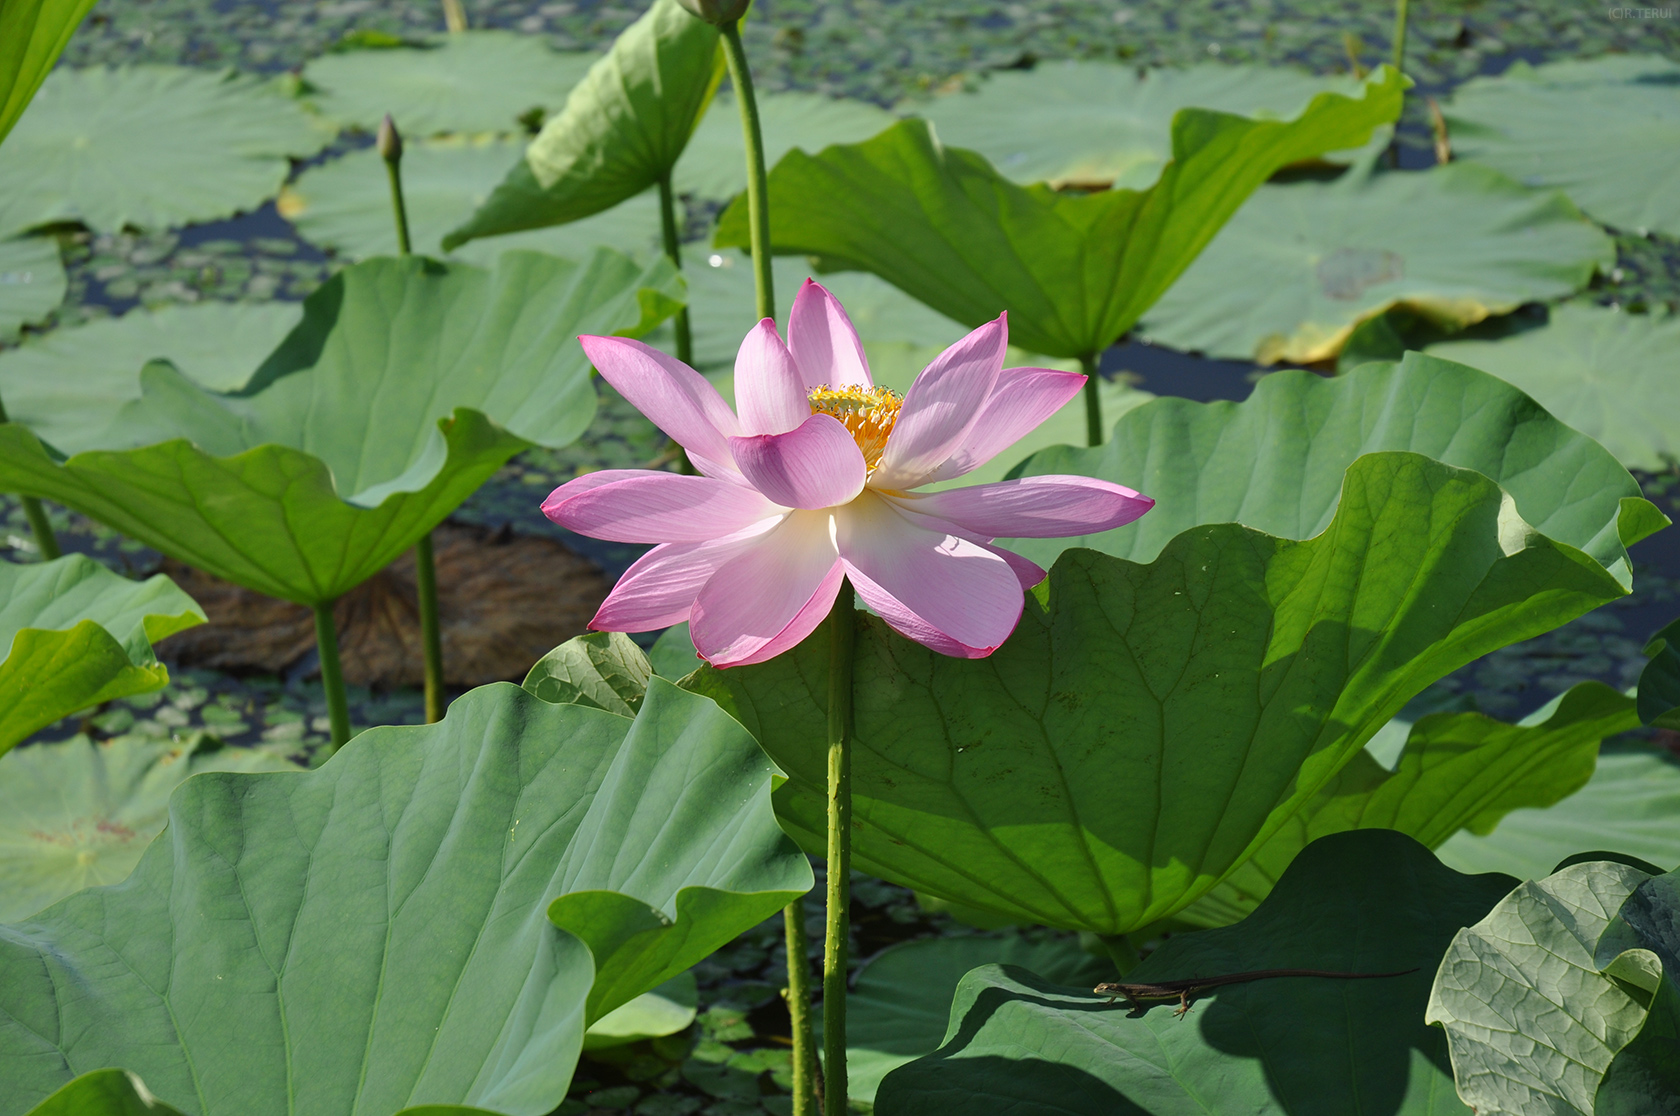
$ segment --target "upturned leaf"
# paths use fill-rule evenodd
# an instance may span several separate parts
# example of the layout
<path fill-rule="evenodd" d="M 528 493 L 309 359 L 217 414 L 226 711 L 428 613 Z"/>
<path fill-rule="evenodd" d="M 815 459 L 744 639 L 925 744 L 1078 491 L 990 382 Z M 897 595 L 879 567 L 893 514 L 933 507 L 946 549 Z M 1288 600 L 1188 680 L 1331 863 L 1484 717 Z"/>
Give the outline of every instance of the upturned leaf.
<path fill-rule="evenodd" d="M 168 671 L 156 658 L 151 644 L 173 633 L 205 622 L 204 614 L 194 601 L 161 574 L 139 583 L 124 579 L 83 555 L 71 555 L 43 564 L 0 563 L 0 644 L 7 652 L 0 664 L 0 755 L 41 728 L 77 711 L 114 698 L 159 689 L 168 682 Z"/>
<path fill-rule="evenodd" d="M 511 1116 L 543 1116 L 563 1100 L 588 1023 L 680 972 L 811 886 L 810 866 L 778 829 L 767 798 L 774 769 L 746 733 L 712 704 L 655 679 L 636 720 L 576 705 L 551 705 L 507 683 L 481 688 L 457 699 L 439 725 L 368 729 L 319 770 L 294 774 L 208 774 L 186 781 L 172 797 L 167 841 L 154 842 L 124 885 L 80 891 L 25 923 L 0 928 L 0 1114 L 23 1114 L 79 1074 L 112 1066 L 132 1070 L 161 1101 L 198 1116 L 359 1112 L 382 1116 L 424 1105 L 462 1105 Z M 618 921 L 557 926 L 546 915 L 579 905 L 616 911 Z M 632 909 L 641 912 L 637 934 L 621 934 Z"/>
<path fill-rule="evenodd" d="M 558 704 L 575 703 L 633 717 L 642 703 L 652 671 L 648 657 L 626 634 L 617 632 L 590 632 L 560 645 L 541 658 L 531 669 L 522 684 L 523 688 L 546 701 Z"/>
<path fill-rule="evenodd" d="M 1675 875 L 1654 876 L 1629 865 L 1600 860 L 1573 864 L 1541 880 L 1524 882 L 1480 921 L 1457 934 L 1436 972 L 1426 1018 L 1445 1027 L 1459 1097 L 1484 1116 L 1625 1116 L 1675 1111 L 1680 1102 L 1680 1050 L 1676 1046 L 1676 977 L 1680 892 Z"/>
<path fill-rule="evenodd" d="M 1392 975 L 1375 979 L 1275 978 L 1212 989 L 1194 999 L 1185 1018 L 1174 1018 L 1174 1004 L 1156 1005 L 1139 1016 L 1088 987 L 1064 988 L 1014 966 L 985 966 L 969 973 L 958 988 L 940 1050 L 887 1075 L 876 1097 L 880 1116 L 982 1116 L 1005 1111 L 1023 1116 L 1180 1116 L 1238 1112 L 1266 1116 L 1343 1116 L 1349 1112 L 1406 1113 L 1410 1116 L 1467 1116 L 1452 1093 L 1442 1036 L 1422 1022 L 1432 971 L 1455 931 L 1483 916 L 1515 883 L 1506 876 L 1463 876 L 1442 866 L 1424 848 L 1399 833 L 1369 830 L 1326 837 L 1305 850 L 1258 909 L 1236 927 L 1174 935 L 1122 980 L 1152 982 L 1287 968 Z"/>
<path fill-rule="evenodd" d="M 80 23 L 97 0 L 13 0 L 0 7 L 0 143 L 4 140 L 37 91 Z"/>
<path fill-rule="evenodd" d="M 1009 311 L 1012 342 L 1028 350 L 1062 358 L 1098 354 L 1135 323 L 1176 279 L 1255 188 L 1281 167 L 1327 151 L 1357 146 L 1398 114 L 1405 78 L 1386 67 L 1356 100 L 1334 93 L 1321 94 L 1293 121 L 1256 120 L 1200 109 L 1183 109 L 1173 121 L 1172 159 L 1147 190 L 1113 190 L 1087 195 L 1057 193 L 1042 185 L 1018 187 L 975 152 L 942 146 L 925 120 L 906 119 L 865 143 L 830 147 L 816 156 L 793 150 L 769 174 L 772 242 L 777 253 L 821 256 L 826 268 L 872 271 L 930 307 L 972 328 Z M 715 244 L 743 248 L 749 240 L 745 198 L 738 198 L 720 218 Z"/>
<path fill-rule="evenodd" d="M 672 171 L 726 70 L 717 29 L 684 11 L 678 0 L 656 0 L 646 13 L 620 35 L 608 52 L 571 91 L 563 110 L 546 122 L 519 162 L 472 217 L 442 240 L 446 252 L 473 238 L 570 222 L 606 210 L 646 190 Z"/>
<path fill-rule="evenodd" d="M 141 375 L 141 397 L 126 405 L 112 430 L 134 447 L 83 451 L 60 464 L 30 432 L 15 423 L 0 427 L 0 486 L 56 500 L 204 571 L 270 595 L 310 605 L 333 600 L 388 564 L 457 507 L 510 456 L 531 444 L 562 446 L 586 429 L 596 407 L 589 364 L 574 338 L 580 333 L 640 333 L 677 308 L 681 281 L 664 259 L 647 268 L 603 249 L 583 264 L 533 253 L 505 253 L 493 271 L 414 258 L 371 260 L 342 272 L 307 300 L 304 320 L 235 394 L 209 392 L 166 364 L 153 363 Z"/>
<path fill-rule="evenodd" d="M 1462 829 L 1485 835 L 1512 809 L 1550 807 L 1582 788 L 1593 774 L 1601 739 L 1639 726 L 1633 699 L 1597 682 L 1585 682 L 1519 724 L 1507 724 L 1479 713 L 1433 714 L 1413 724 L 1405 748 L 1392 770 L 1364 750 L 1354 757 L 1307 806 L 1284 824 L 1259 851 L 1179 918 L 1204 926 L 1222 926 L 1239 920 L 1265 897 L 1297 854 L 1318 837 L 1353 829 L 1382 828 L 1398 830 L 1433 850 Z"/>

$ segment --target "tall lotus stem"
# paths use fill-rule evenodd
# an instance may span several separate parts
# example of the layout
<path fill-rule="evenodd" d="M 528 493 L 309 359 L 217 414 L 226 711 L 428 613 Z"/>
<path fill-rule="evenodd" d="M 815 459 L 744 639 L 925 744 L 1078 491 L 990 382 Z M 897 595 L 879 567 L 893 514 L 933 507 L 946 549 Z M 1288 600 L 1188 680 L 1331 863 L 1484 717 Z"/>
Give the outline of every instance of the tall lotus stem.
<path fill-rule="evenodd" d="M 830 615 L 830 659 L 828 701 L 828 775 L 826 892 L 827 910 L 823 978 L 825 1116 L 842 1116 L 847 1111 L 846 1014 L 849 924 L 852 798 L 851 793 L 851 751 L 853 732 L 853 654 L 855 639 L 854 592 L 849 582 L 843 582 Z"/>
<path fill-rule="evenodd" d="M 755 277 L 757 317 L 775 319 L 775 307 L 769 226 L 767 172 L 760 121 L 750 71 L 739 32 L 739 15 L 717 22 L 704 4 L 685 1 L 686 8 L 718 25 L 725 49 L 726 61 L 740 111 L 747 165 L 750 245 Z M 810 1013 L 810 992 L 802 900 L 796 900 L 784 910 L 788 956 L 788 997 L 793 1043 L 793 1116 L 815 1116 L 817 1090 L 814 1042 Z M 840 938 L 839 1030 L 825 1030 L 825 1045 L 831 1048 L 837 1041 L 841 1052 L 836 1086 L 835 1067 L 830 1063 L 828 1083 L 824 1091 L 827 1111 L 835 1111 L 836 1096 L 842 1112 L 845 1106 L 844 1017 L 845 937 Z M 828 953 L 833 951 L 834 910 L 831 897 L 829 919 L 830 934 L 825 952 L 825 984 L 827 988 Z M 829 1000 L 825 990 L 825 1028 L 829 1017 Z M 832 855 L 829 868 L 831 878 L 835 870 Z M 841 595 L 849 602 L 851 594 L 848 589 Z M 844 882 L 848 875 L 842 870 L 838 877 Z M 830 848 L 835 840 L 831 824 Z"/>
<path fill-rule="evenodd" d="M 1099 393 L 1099 359 L 1095 354 L 1080 357 L 1081 367 L 1086 377 L 1083 390 L 1087 427 L 1087 445 L 1093 447 L 1101 445 L 1103 441 L 1103 427 L 1101 401 Z"/>
<path fill-rule="evenodd" d="M 1403 74 L 1407 34 L 1409 0 L 1396 0 L 1392 61 L 1395 68 Z M 1395 134 L 1389 150 L 1389 160 L 1391 165 L 1397 168 L 1400 164 L 1399 135 L 1399 125 L 1397 121 Z"/>
<path fill-rule="evenodd" d="M 422 633 L 425 714 L 428 724 L 442 721 L 444 714 L 443 669 L 436 573 L 432 536 L 429 532 L 417 541 L 415 548 L 417 594 Z M 401 137 L 391 116 L 387 114 L 379 126 L 376 145 L 388 171 L 399 252 L 403 257 L 412 253 L 411 238 L 401 180 L 400 165 L 403 149 Z"/>
<path fill-rule="evenodd" d="M 450 33 L 458 33 L 467 30 L 468 24 L 461 0 L 443 0 L 443 5 L 446 27 Z"/>
<path fill-rule="evenodd" d="M 658 182 L 661 212 L 661 228 L 664 251 L 674 267 L 680 272 L 682 268 L 680 239 L 676 217 L 676 201 L 671 180 L 671 173 L 668 168 L 660 177 Z M 693 367 L 692 339 L 689 310 L 686 305 L 675 315 L 674 326 L 678 361 Z M 673 440 L 670 444 L 679 461 L 682 473 L 692 475 L 696 472 L 686 452 Z"/>
<path fill-rule="evenodd" d="M 51 561 L 62 555 L 46 511 L 38 498 L 22 495 L 21 502 L 35 538 L 42 561 Z M 0 402 L 0 424 L 10 421 L 4 408 L 3 402 Z"/>
<path fill-rule="evenodd" d="M 336 752 L 351 737 L 346 693 L 342 673 L 334 615 L 335 600 L 314 605 L 315 622 L 322 678 L 329 715 L 332 751 Z"/>

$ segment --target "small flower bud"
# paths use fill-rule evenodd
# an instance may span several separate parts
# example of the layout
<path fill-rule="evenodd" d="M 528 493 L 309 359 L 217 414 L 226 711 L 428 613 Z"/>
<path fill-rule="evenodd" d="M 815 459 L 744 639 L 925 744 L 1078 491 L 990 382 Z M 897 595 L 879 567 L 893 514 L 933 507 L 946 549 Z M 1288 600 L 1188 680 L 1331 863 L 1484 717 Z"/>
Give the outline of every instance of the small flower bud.
<path fill-rule="evenodd" d="M 387 113 L 378 127 L 376 138 L 376 147 L 383 160 L 394 163 L 401 159 L 403 150 L 402 140 L 391 116 Z"/>
<path fill-rule="evenodd" d="M 704 21 L 719 26 L 737 21 L 745 15 L 750 5 L 750 0 L 676 0 L 683 8 Z"/>

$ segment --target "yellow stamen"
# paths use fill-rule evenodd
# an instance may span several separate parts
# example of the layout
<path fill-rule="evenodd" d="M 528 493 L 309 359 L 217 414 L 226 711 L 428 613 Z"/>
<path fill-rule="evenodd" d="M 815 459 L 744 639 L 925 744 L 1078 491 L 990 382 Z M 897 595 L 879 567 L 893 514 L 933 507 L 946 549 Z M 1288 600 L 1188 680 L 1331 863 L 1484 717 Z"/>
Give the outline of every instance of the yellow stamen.
<path fill-rule="evenodd" d="M 812 390 L 808 397 L 813 411 L 830 415 L 842 422 L 853 436 L 863 454 L 868 469 L 873 471 L 879 463 L 902 405 L 902 398 L 889 389 L 882 387 L 852 387 L 836 388 L 825 386 Z"/>

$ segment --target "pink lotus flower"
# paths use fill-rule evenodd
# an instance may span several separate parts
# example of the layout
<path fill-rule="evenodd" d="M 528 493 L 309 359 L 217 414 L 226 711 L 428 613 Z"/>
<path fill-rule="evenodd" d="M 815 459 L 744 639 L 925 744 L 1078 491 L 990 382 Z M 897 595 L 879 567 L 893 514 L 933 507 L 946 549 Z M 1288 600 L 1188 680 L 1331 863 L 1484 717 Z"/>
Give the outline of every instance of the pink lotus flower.
<path fill-rule="evenodd" d="M 766 318 L 742 342 L 734 370 L 739 416 L 696 370 L 644 344 L 617 337 L 584 336 L 579 340 L 602 377 L 687 451 L 698 477 L 638 469 L 589 473 L 555 490 L 542 507 L 552 521 L 581 534 L 614 541 L 659 543 L 625 572 L 590 624 L 595 630 L 646 631 L 688 621 L 698 653 L 717 668 L 762 662 L 796 645 L 822 622 L 847 577 L 863 600 L 900 633 L 944 654 L 969 658 L 988 656 L 1012 632 L 1023 610 L 1023 592 L 1046 576 L 1036 564 L 991 544 L 997 537 L 1059 537 L 1104 531 L 1133 521 L 1154 501 L 1118 484 L 1080 476 L 1040 476 L 927 493 L 911 490 L 976 469 L 1033 429 L 1079 392 L 1086 378 L 1074 372 L 1002 367 L 1007 343 L 1006 314 L 974 331 L 933 360 L 902 398 L 873 384 L 859 339 L 841 305 L 821 285 L 807 280 L 791 308 L 786 345 Z"/>

